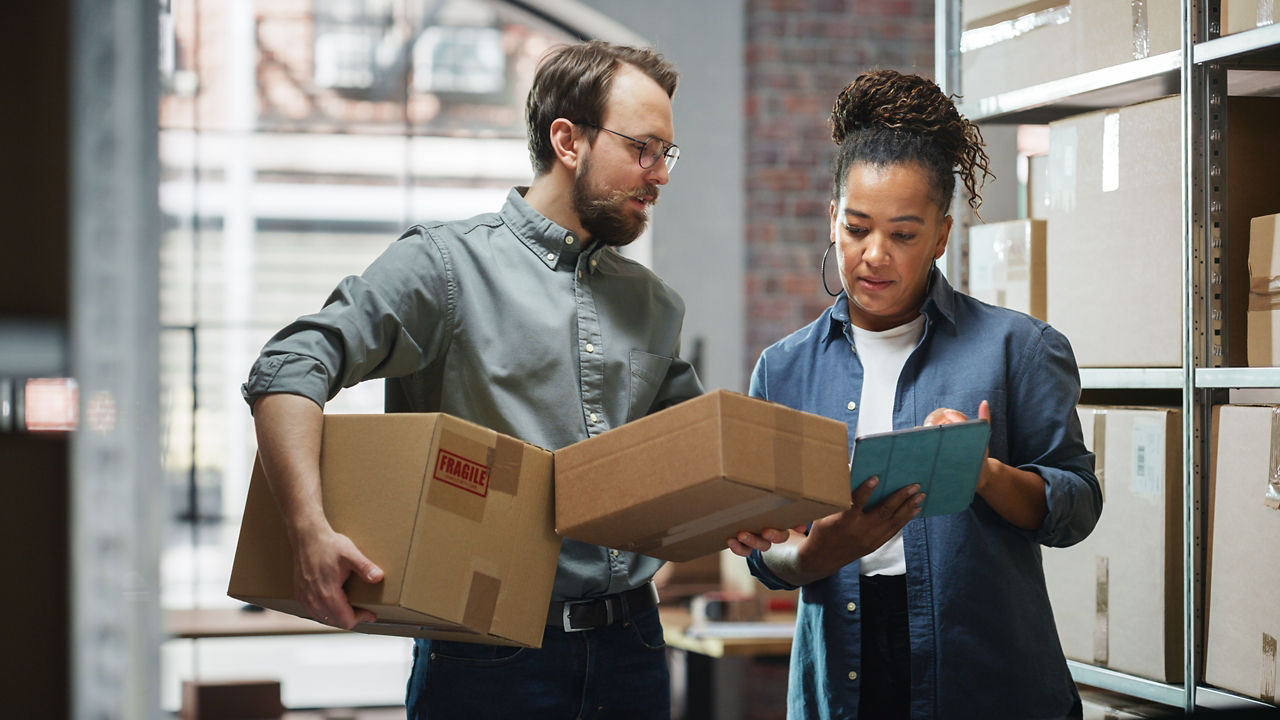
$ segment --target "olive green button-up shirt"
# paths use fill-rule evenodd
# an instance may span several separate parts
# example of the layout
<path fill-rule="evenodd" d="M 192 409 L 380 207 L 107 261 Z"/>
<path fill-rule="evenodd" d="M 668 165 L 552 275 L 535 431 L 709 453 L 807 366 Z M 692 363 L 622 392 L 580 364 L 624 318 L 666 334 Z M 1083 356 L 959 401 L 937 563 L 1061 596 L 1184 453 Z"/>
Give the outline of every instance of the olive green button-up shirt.
<path fill-rule="evenodd" d="M 241 391 L 248 403 L 269 392 L 306 396 L 322 406 L 341 389 L 370 378 L 387 378 L 387 411 L 445 412 L 554 451 L 703 392 L 692 366 L 679 358 L 684 301 L 649 270 L 597 241 L 584 250 L 579 237 L 540 215 L 523 200 L 523 188 L 515 188 L 500 212 L 408 231 L 361 274 L 343 279 L 319 312 L 298 319 L 276 334 L 264 347 Z M 659 560 L 566 539 L 562 546 L 552 599 L 575 599 L 625 591 L 645 584 L 662 564 Z"/>

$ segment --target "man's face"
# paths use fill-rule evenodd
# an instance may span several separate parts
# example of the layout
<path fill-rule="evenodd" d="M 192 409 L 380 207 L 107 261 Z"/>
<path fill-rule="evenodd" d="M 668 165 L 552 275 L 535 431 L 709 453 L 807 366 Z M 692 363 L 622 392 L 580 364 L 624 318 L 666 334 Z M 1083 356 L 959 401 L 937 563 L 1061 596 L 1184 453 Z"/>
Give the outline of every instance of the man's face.
<path fill-rule="evenodd" d="M 633 241 L 643 232 L 648 220 L 648 210 L 657 202 L 660 186 L 670 179 L 665 165 L 661 160 L 648 169 L 639 166 L 640 148 L 630 140 L 601 129 L 591 145 L 584 143 L 571 192 L 571 203 L 583 227 L 592 238 L 613 246 L 623 246 Z M 624 64 L 616 73 L 601 123 L 605 127 L 641 140 L 656 137 L 672 143 L 674 134 L 670 99 L 658 84 L 638 69 Z"/>
<path fill-rule="evenodd" d="M 885 166 L 857 163 L 848 172 L 843 195 L 831 204 L 831 238 L 837 245 L 837 257 L 852 324 L 872 332 L 890 329 L 910 321 L 919 314 L 933 262 L 945 252 L 952 218 L 943 215 L 936 202 L 929 174 L 913 162 Z"/>

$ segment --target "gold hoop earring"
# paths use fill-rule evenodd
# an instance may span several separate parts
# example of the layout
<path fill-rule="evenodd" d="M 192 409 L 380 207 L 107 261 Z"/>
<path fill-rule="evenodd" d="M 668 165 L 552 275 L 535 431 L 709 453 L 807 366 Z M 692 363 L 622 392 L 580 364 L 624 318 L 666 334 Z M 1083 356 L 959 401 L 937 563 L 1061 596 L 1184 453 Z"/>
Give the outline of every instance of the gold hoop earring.
<path fill-rule="evenodd" d="M 839 292 L 832 292 L 829 287 L 826 279 L 825 268 L 829 252 L 836 245 L 835 241 L 831 241 L 828 246 L 824 251 L 820 267 L 820 276 L 823 288 L 830 297 L 838 297 Z"/>

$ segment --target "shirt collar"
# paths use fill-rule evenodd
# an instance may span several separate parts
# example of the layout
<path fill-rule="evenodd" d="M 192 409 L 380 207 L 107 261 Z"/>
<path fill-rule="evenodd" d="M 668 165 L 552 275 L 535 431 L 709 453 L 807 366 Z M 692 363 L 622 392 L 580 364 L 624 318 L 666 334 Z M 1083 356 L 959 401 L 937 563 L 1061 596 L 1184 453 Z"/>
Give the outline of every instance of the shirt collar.
<path fill-rule="evenodd" d="M 930 272 L 930 278 L 926 296 L 921 308 L 921 313 L 929 317 L 929 326 L 941 321 L 954 326 L 955 297 L 956 292 L 935 265 Z M 844 337 L 844 330 L 850 321 L 847 293 L 842 290 L 830 308 L 830 325 L 827 338 L 831 339 Z"/>
<path fill-rule="evenodd" d="M 577 264 L 578 256 L 582 250 L 580 237 L 543 216 L 524 200 L 524 195 L 528 190 L 528 186 L 516 186 L 508 193 L 507 200 L 500 213 L 500 217 L 522 243 L 538 256 L 548 268 L 554 269 L 564 260 L 570 268 Z"/>

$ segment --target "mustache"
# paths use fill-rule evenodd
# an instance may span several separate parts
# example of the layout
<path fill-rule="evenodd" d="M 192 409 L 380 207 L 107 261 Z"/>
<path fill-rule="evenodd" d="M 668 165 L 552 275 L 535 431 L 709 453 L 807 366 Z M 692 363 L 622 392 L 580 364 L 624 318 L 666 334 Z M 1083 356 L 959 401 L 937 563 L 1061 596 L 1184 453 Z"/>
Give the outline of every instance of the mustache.
<path fill-rule="evenodd" d="M 624 198 L 640 200 L 650 205 L 657 205 L 660 193 L 660 188 L 656 185 L 648 185 L 643 188 L 627 191 L 620 191 Z"/>

